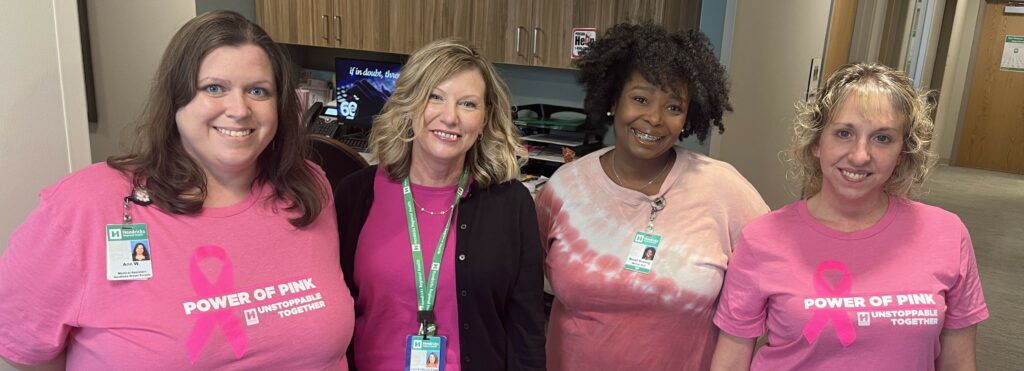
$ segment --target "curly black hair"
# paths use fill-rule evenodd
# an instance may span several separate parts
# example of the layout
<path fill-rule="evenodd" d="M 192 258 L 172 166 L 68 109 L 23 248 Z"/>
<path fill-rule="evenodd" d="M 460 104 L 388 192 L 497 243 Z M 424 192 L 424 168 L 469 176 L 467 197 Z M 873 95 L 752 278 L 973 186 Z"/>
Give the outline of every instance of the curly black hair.
<path fill-rule="evenodd" d="M 618 99 L 626 79 L 636 70 L 648 81 L 662 88 L 681 83 L 686 86 L 690 96 L 690 103 L 680 140 L 695 134 L 701 143 L 705 141 L 712 125 L 718 128 L 719 133 L 725 132 L 721 117 L 725 111 L 733 111 L 728 96 L 729 90 L 726 72 L 713 53 L 709 39 L 701 32 L 692 30 L 668 33 L 662 26 L 647 22 L 639 24 L 620 23 L 610 28 L 606 33 L 591 44 L 585 53 L 575 64 L 580 69 L 579 80 L 586 90 L 584 108 L 587 112 L 588 125 L 599 128 L 601 124 L 611 124 L 612 120 L 606 114 Z"/>

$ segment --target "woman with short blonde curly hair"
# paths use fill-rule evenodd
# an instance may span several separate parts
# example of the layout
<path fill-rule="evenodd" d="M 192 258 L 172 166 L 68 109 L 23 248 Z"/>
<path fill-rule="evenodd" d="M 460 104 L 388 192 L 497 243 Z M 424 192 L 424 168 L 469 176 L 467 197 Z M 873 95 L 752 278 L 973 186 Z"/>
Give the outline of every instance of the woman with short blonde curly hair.
<path fill-rule="evenodd" d="M 449 39 L 432 42 L 413 53 L 399 75 L 394 92 L 374 122 L 369 145 L 381 164 L 348 175 L 335 189 L 341 246 L 340 257 L 346 280 L 356 302 L 356 329 L 350 352 L 351 370 L 421 368 L 425 350 L 411 356 L 411 339 L 431 338 L 442 347 L 436 350 L 439 367 L 486 370 L 543 370 L 545 365 L 542 255 L 533 200 L 526 188 L 516 180 L 519 173 L 518 155 L 523 150 L 512 123 L 508 89 L 489 62 L 473 47 L 461 41 Z"/>
<path fill-rule="evenodd" d="M 934 128 L 930 113 L 934 107 L 928 103 L 925 95 L 914 90 L 910 81 L 903 73 L 878 64 L 856 64 L 847 66 L 831 76 L 823 87 L 820 100 L 797 103 L 798 114 L 794 124 L 794 134 L 788 155 L 790 177 L 800 182 L 804 194 L 812 195 L 820 191 L 822 180 L 821 168 L 811 149 L 820 139 L 822 131 L 829 120 L 833 119 L 840 104 L 852 95 L 873 95 L 887 98 L 895 111 L 902 119 L 904 124 L 903 156 L 883 189 L 888 193 L 901 196 L 915 196 L 937 158 L 936 154 L 930 150 Z"/>
<path fill-rule="evenodd" d="M 976 325 L 989 316 L 968 231 L 954 213 L 907 199 L 922 182 L 935 158 L 930 150 L 933 128 L 923 96 L 916 92 L 910 79 L 901 73 L 879 64 L 847 64 L 829 78 L 816 101 L 800 105 L 794 133 L 792 156 L 794 171 L 809 196 L 746 224 L 731 259 L 714 321 L 721 330 L 711 370 L 829 369 L 839 365 L 848 369 L 895 370 L 975 369 Z M 755 340 L 767 332 L 767 343 L 754 353 Z"/>
<path fill-rule="evenodd" d="M 433 88 L 457 72 L 474 68 L 480 72 L 486 85 L 484 126 L 479 139 L 466 155 L 466 162 L 475 181 L 484 186 L 516 179 L 519 174 L 520 160 L 526 153 L 512 122 L 508 88 L 490 63 L 485 60 L 474 47 L 455 39 L 444 39 L 430 44 L 412 56 L 401 72 L 392 96 L 375 119 L 370 137 L 370 145 L 372 152 L 393 179 L 400 179 L 409 174 L 411 163 L 415 126 L 422 123 L 422 113 Z"/>

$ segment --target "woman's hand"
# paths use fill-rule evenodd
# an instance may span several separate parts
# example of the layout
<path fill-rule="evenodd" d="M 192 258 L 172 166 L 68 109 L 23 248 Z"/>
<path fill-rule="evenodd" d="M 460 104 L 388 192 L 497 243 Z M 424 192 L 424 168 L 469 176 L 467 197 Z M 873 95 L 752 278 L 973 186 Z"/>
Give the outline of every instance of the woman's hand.
<path fill-rule="evenodd" d="M 750 369 L 751 360 L 755 344 L 756 338 L 744 338 L 731 335 L 723 331 L 720 331 L 716 348 L 712 358 L 711 371 L 734 371 L 739 370 L 746 371 Z"/>
<path fill-rule="evenodd" d="M 976 334 L 977 326 L 973 325 L 968 327 L 960 329 L 943 329 L 940 336 L 940 353 L 936 363 L 936 371 L 973 371 L 977 369 L 976 364 Z"/>

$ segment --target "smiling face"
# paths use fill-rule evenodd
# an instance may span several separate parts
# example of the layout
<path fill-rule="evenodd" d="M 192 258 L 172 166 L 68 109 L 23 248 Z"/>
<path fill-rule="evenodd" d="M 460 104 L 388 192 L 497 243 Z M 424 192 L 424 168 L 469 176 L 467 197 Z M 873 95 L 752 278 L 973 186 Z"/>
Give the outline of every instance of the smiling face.
<path fill-rule="evenodd" d="M 144 245 L 140 244 L 137 244 L 135 247 L 135 253 L 139 255 L 141 255 L 145 254 L 145 249 Z"/>
<path fill-rule="evenodd" d="M 682 82 L 665 90 L 649 82 L 639 73 L 634 71 L 624 83 L 623 88 L 613 109 L 614 117 L 614 127 L 616 148 L 633 157 L 647 160 L 659 158 L 674 146 L 685 124 L 690 95 Z"/>
<path fill-rule="evenodd" d="M 197 76 L 198 90 L 190 102 L 177 111 L 175 117 L 182 144 L 188 154 L 193 158 L 209 177 L 230 177 L 242 174 L 254 176 L 258 157 L 271 141 L 277 131 L 277 98 L 275 94 L 275 81 L 270 62 L 264 50 L 252 43 L 240 46 L 223 46 L 210 51 L 201 62 Z"/>
<path fill-rule="evenodd" d="M 425 162 L 440 164 L 442 166 L 457 166 L 463 163 L 466 154 L 478 140 L 485 125 L 486 111 L 486 85 L 479 69 L 471 68 L 457 72 L 436 86 L 430 93 L 423 113 L 422 124 L 413 124 L 415 136 L 412 150 L 413 166 Z"/>
<path fill-rule="evenodd" d="M 882 96 L 851 95 L 842 102 L 834 117 L 823 129 L 817 144 L 812 146 L 812 153 L 819 159 L 822 175 L 822 185 L 821 194 L 825 200 L 837 207 L 847 206 L 852 207 L 884 197 L 884 188 L 900 159 L 903 146 L 904 125 L 903 120 L 893 109 L 888 100 Z"/>

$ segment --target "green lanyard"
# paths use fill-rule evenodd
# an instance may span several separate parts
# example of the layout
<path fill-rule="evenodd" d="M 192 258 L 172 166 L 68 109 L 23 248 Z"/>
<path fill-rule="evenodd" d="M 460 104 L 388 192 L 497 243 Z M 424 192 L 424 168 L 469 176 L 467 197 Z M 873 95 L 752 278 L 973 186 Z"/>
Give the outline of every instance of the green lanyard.
<path fill-rule="evenodd" d="M 421 242 L 409 178 L 408 176 L 403 179 L 402 188 L 413 260 L 418 303 L 418 314 L 417 319 L 420 324 L 420 335 L 436 336 L 436 326 L 434 318 L 433 309 L 440 268 L 447 239 L 455 209 L 464 193 L 469 177 L 468 169 L 464 169 L 460 179 L 455 198 L 447 222 L 439 239 L 430 269 L 429 281 L 424 279 L 424 262 L 421 250 Z"/>

